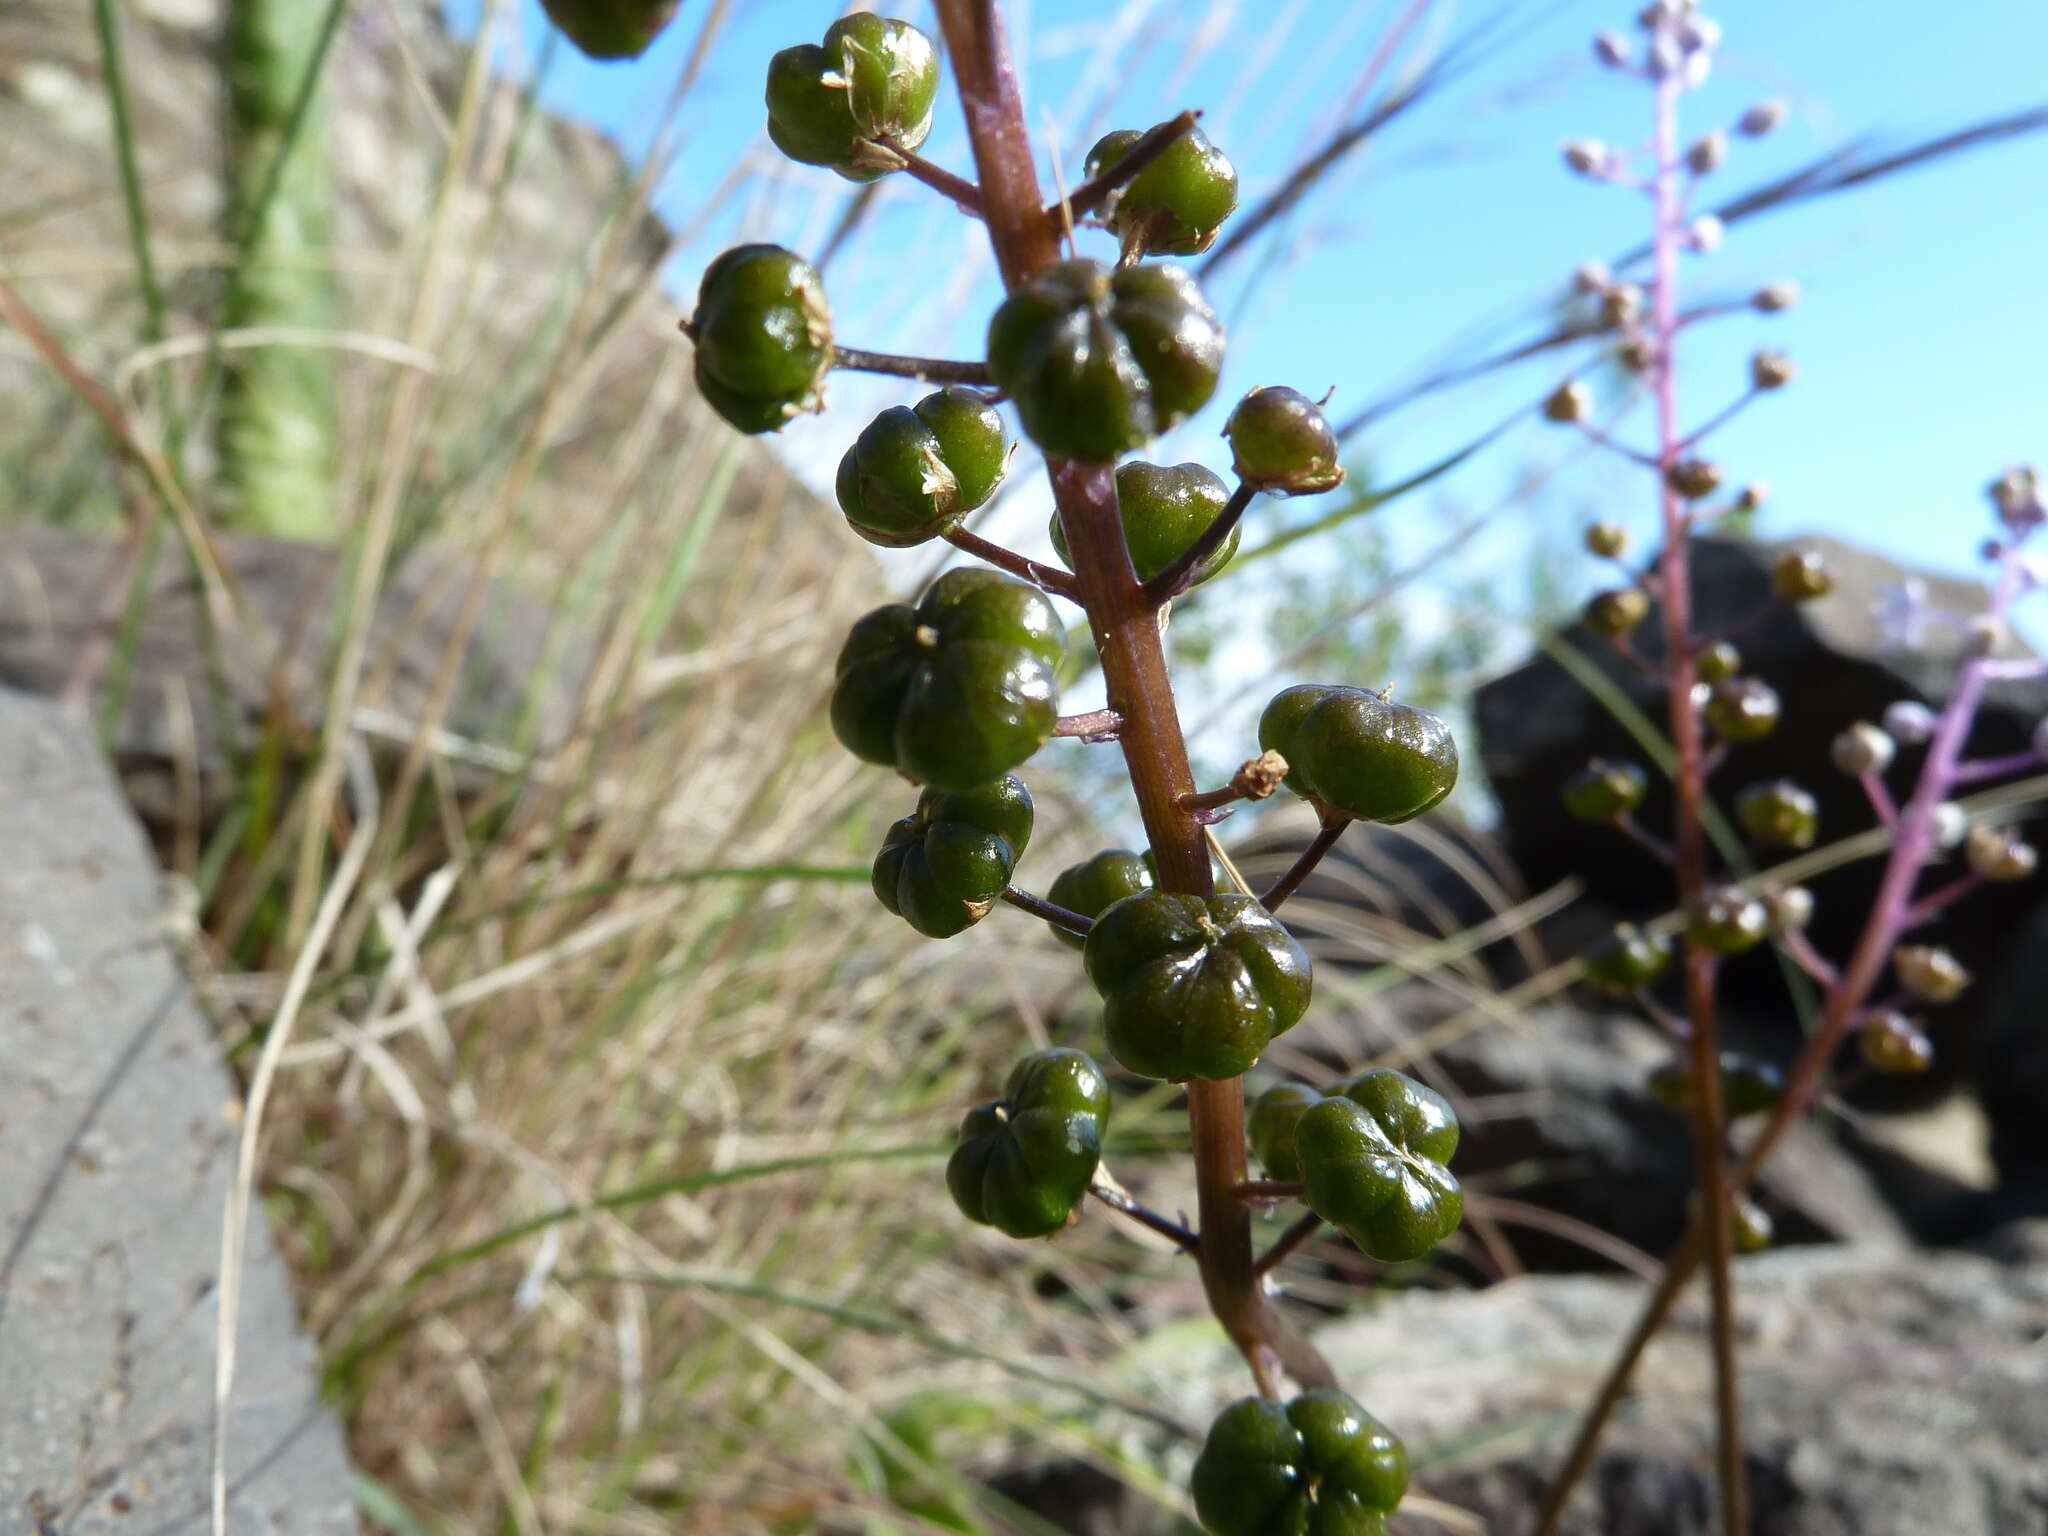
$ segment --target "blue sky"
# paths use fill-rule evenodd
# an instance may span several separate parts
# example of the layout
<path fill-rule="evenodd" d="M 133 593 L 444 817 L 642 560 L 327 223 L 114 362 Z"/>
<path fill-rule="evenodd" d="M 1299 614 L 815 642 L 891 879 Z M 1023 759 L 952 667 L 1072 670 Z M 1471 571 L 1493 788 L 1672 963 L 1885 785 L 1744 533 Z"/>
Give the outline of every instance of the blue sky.
<path fill-rule="evenodd" d="M 1699 420 L 1739 390 L 1748 351 L 1763 343 L 1790 351 L 1802 368 L 1796 385 L 1741 416 L 1713 445 L 1734 479 L 1772 485 L 1765 533 L 1828 530 L 1933 566 L 1967 570 L 1982 522 L 1981 486 L 2008 462 L 2048 458 L 2047 136 L 1998 147 L 1736 228 L 1719 255 L 1687 261 L 1686 283 L 1701 298 L 1795 276 L 1807 300 L 1771 320 L 1745 316 L 1694 333 L 1683 359 L 1688 418 Z M 1248 260 L 1210 290 L 1233 330 L 1223 402 L 1255 383 L 1338 389 L 1333 415 L 1393 389 L 1459 341 L 1524 334 L 1581 260 L 1615 255 L 1640 239 L 1647 211 L 1633 195 L 1569 178 L 1558 164 L 1559 141 L 1580 134 L 1631 144 L 1647 131 L 1647 90 L 1597 68 L 1587 42 L 1604 25 L 1630 30 L 1631 5 L 1526 1 L 1510 10 L 1511 39 L 1484 65 L 1402 120 L 1353 162 L 1334 190 L 1264 250 L 1273 260 L 1254 285 Z M 1069 178 L 1095 134 L 1199 106 L 1255 202 L 1335 119 L 1403 0 L 1025 0 L 1008 11 L 1023 54 L 1034 129 L 1058 133 Z M 1864 133 L 1898 144 L 2048 99 L 2048 7 L 2035 0 L 1972 0 L 1966 5 L 1729 2 L 1711 8 L 1726 32 L 1713 79 L 1686 103 L 1689 130 L 1714 128 L 1766 95 L 1789 101 L 1793 118 L 1767 142 L 1741 142 L 1705 193 L 1731 195 Z M 686 221 L 743 156 L 756 172 L 678 261 L 675 283 L 686 294 L 711 254 L 742 237 L 816 250 L 838 215 L 846 184 L 763 152 L 759 80 L 774 49 L 814 38 L 837 11 L 831 4 L 762 0 L 737 5 L 681 126 L 660 207 Z M 965 356 L 973 351 L 993 293 L 976 226 L 898 177 L 882 218 L 827 273 L 841 338 L 855 344 Z M 677 27 L 637 64 L 599 66 L 559 49 L 543 93 L 641 152 L 707 6 L 686 0 Z M 1359 445 L 1388 476 L 1419 468 L 1540 395 L 1560 374 L 1553 360 L 1401 413 Z M 1532 422 L 1445 483 L 1440 498 L 1395 509 L 1420 539 L 1447 504 L 1489 506 L 1567 446 Z M 1628 466 L 1573 459 L 1554 492 L 1518 512 L 1570 527 L 1594 513 L 1647 522 L 1646 487 Z M 794 461 L 816 476 L 895 386 L 836 385 L 832 411 L 784 437 Z M 1413 43 L 1450 39 L 1491 8 L 1445 0 L 1408 35 Z M 1220 460 L 1215 407 L 1154 456 Z M 967 170 L 958 112 L 943 105 L 926 154 Z M 508 68 L 530 60 L 544 31 L 536 0 L 526 0 Z M 450 0 L 457 27 L 472 25 L 478 0 Z M 907 0 L 897 13 L 928 22 L 926 0 Z"/>

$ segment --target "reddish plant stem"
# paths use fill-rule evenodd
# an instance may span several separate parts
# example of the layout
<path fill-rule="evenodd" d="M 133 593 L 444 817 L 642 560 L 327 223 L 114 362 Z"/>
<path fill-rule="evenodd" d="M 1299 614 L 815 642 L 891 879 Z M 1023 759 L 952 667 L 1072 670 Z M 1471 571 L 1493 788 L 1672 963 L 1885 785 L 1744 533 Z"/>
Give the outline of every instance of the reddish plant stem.
<path fill-rule="evenodd" d="M 1070 573 L 1034 560 L 962 528 L 956 527 L 941 535 L 953 546 L 1049 592 L 1072 601 L 1078 601 L 1078 590 Z"/>
<path fill-rule="evenodd" d="M 1088 1193 L 1109 1208 L 1170 1239 L 1187 1254 L 1198 1255 L 1200 1247 L 1199 1237 L 1183 1226 L 1141 1204 L 1123 1191 L 1097 1183 L 1090 1186 Z"/>
<path fill-rule="evenodd" d="M 1001 893 L 1001 899 L 1010 905 L 1084 938 L 1093 929 L 1094 919 L 1059 906 L 1033 894 L 1014 887 L 1006 887 Z"/>
<path fill-rule="evenodd" d="M 877 352 L 835 345 L 832 350 L 832 367 L 909 378 L 924 382 L 956 383 L 988 388 L 993 386 L 984 362 L 976 361 L 948 360 Z"/>
<path fill-rule="evenodd" d="M 1293 1252 L 1317 1233 L 1323 1225 L 1323 1219 L 1312 1211 L 1299 1218 L 1286 1229 L 1256 1261 L 1255 1272 L 1261 1275 L 1267 1274 Z"/>
<path fill-rule="evenodd" d="M 1660 563 L 1660 594 L 1665 631 L 1669 723 L 1676 759 L 1674 852 L 1679 902 L 1687 908 L 1704 893 L 1709 876 L 1703 810 L 1707 769 L 1701 716 L 1693 698 L 1698 668 L 1692 625 L 1688 514 L 1669 477 L 1688 445 L 1679 420 L 1675 350 L 1678 338 L 1678 263 L 1684 214 L 1678 134 L 1679 73 L 1672 70 L 1656 86 L 1654 271 L 1652 297 L 1659 482 L 1664 542 Z M 1725 1152 L 1726 1123 L 1720 1074 L 1716 991 L 1717 956 L 1690 941 L 1685 947 L 1684 982 L 1694 1094 L 1693 1121 L 1709 1277 L 1720 1518 L 1724 1536 L 1740 1536 L 1747 1529 L 1732 1282 L 1732 1199 Z"/>
<path fill-rule="evenodd" d="M 1081 714 L 1060 717 L 1056 722 L 1053 733 L 1054 737 L 1079 738 L 1090 740 L 1114 740 L 1122 728 L 1122 719 L 1115 710 L 1106 708 Z"/>
<path fill-rule="evenodd" d="M 924 158 L 895 140 L 885 138 L 878 141 L 882 146 L 900 159 L 905 173 L 944 195 L 958 207 L 979 217 L 983 208 L 980 189 L 972 182 Z"/>
<path fill-rule="evenodd" d="M 1131 566 L 1117 510 L 1113 462 L 1054 461 L 1048 470 L 1112 708 L 1123 720 L 1119 741 L 1164 890 L 1202 896 L 1213 894 L 1213 877 L 1201 825 L 1179 802 L 1194 789 L 1156 616 Z M 1316 1352 L 1282 1326 L 1261 1295 L 1254 1268 L 1249 1210 L 1234 1195 L 1247 1170 L 1242 1080 L 1186 1084 L 1197 1181 L 1201 1274 L 1211 1310 L 1244 1356 L 1263 1395 L 1277 1395 L 1280 1365 L 1306 1386 L 1334 1386 L 1334 1374 Z M 1043 205 L 1019 92 L 994 0 L 937 0 L 937 11 L 957 81 L 983 196 L 983 215 L 1006 286 L 1015 287 L 1058 259 L 1055 225 Z"/>
<path fill-rule="evenodd" d="M 1326 815 L 1315 837 L 1288 870 L 1260 898 L 1269 912 L 1275 911 L 1300 887 L 1333 847 L 1350 823 L 1350 817 Z"/>

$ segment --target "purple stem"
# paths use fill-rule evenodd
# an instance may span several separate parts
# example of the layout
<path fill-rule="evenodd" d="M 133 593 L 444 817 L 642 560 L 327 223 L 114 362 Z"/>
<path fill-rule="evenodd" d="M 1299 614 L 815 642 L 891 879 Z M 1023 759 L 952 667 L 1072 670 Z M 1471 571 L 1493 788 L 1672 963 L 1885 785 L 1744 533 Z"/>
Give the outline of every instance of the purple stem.
<path fill-rule="evenodd" d="M 1887 785 L 1879 774 L 1873 771 L 1867 771 L 1859 776 L 1859 781 L 1880 822 L 1887 827 L 1895 826 L 1898 818 L 1898 810 Z"/>
<path fill-rule="evenodd" d="M 2004 756 L 1959 764 L 1953 776 L 1953 783 L 1962 784 L 2003 777 L 2043 767 L 2043 759 L 2033 751 L 2029 750 Z"/>

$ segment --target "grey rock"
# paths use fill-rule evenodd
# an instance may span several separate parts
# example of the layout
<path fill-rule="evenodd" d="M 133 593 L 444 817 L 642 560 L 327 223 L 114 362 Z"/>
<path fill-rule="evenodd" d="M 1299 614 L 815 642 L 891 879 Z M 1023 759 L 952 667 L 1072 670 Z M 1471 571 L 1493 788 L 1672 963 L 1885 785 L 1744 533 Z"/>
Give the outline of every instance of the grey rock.
<path fill-rule="evenodd" d="M 87 731 L 49 704 L 0 688 L 0 842 L 10 853 L 0 877 L 0 1380 L 0 1530 L 84 1536 L 177 1536 L 205 1530 L 222 1216 L 235 1148 L 237 1095 L 167 943 L 151 857 Z M 232 1530 L 239 1536 L 343 1536 L 358 1529 L 341 1431 L 318 1401 L 311 1345 L 298 1331 L 290 1289 L 258 1207 L 250 1231 L 240 1313 L 238 1379 L 226 1422 Z"/>

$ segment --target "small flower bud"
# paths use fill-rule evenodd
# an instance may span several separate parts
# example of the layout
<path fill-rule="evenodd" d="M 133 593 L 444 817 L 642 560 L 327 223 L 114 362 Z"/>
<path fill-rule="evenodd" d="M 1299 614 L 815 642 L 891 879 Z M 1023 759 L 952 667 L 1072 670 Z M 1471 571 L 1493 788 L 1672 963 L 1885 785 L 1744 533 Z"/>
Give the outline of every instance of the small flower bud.
<path fill-rule="evenodd" d="M 2048 519 L 2048 502 L 2044 502 L 2042 490 L 2036 471 L 2031 466 L 2020 466 L 2008 471 L 1987 489 L 1998 516 L 2005 524 L 2016 531 L 2037 526 Z"/>
<path fill-rule="evenodd" d="M 1752 1254 L 1768 1250 L 1774 1241 L 1774 1225 L 1768 1213 L 1752 1199 L 1742 1196 L 1735 1199 L 1730 1209 L 1731 1237 L 1735 1251 L 1740 1254 Z"/>
<path fill-rule="evenodd" d="M 1898 742 L 1913 745 L 1924 743 L 1931 738 L 1938 724 L 1938 717 L 1926 705 L 1914 700 L 1899 700 L 1887 707 L 1883 717 L 1883 729 Z"/>
<path fill-rule="evenodd" d="M 1647 372 L 1655 355 L 1654 345 L 1649 337 L 1640 332 L 1631 331 L 1615 347 L 1615 360 L 1629 372 L 1639 374 Z"/>
<path fill-rule="evenodd" d="M 1892 955 L 1893 968 L 1902 987 L 1914 997 L 1933 1004 L 1944 1004 L 1954 1000 L 1969 986 L 1973 978 L 1966 968 L 1946 949 L 1935 946 L 1901 946 Z"/>
<path fill-rule="evenodd" d="M 1618 327 L 1632 324 L 1642 315 L 1644 304 L 1644 292 L 1640 286 L 1633 284 L 1620 284 L 1607 289 L 1602 293 L 1601 318 L 1608 326 Z"/>
<path fill-rule="evenodd" d="M 1576 268 L 1573 279 L 1573 286 L 1580 294 L 1591 295 L 1602 293 L 1613 284 L 1612 270 L 1603 262 L 1589 261 Z"/>
<path fill-rule="evenodd" d="M 1877 1009 L 1866 1015 L 1858 1032 L 1858 1050 L 1863 1059 L 1874 1071 L 1887 1076 L 1909 1076 L 1924 1073 L 1932 1066 L 1934 1055 L 1933 1046 L 1922 1029 L 1897 1009 Z"/>
<path fill-rule="evenodd" d="M 1271 495 L 1282 496 L 1317 494 L 1337 487 L 1346 475 L 1337 461 L 1338 443 L 1319 406 L 1300 392 L 1287 387 L 1263 387 L 1249 392 L 1233 410 L 1223 430 L 1232 443 L 1234 468 L 1241 481 Z"/>
<path fill-rule="evenodd" d="M 1766 937 L 1769 931 L 1769 917 L 1761 902 L 1731 889 L 1724 889 L 1707 894 L 1692 904 L 1687 915 L 1686 935 L 1689 941 L 1705 949 L 1722 954 L 1737 954 L 1752 948 Z"/>
<path fill-rule="evenodd" d="M 1713 494 L 1723 482 L 1723 472 L 1718 465 L 1707 459 L 1684 459 L 1672 465 L 1667 474 L 1667 483 L 1680 495 L 1689 500 L 1698 500 Z"/>
<path fill-rule="evenodd" d="M 1643 622 L 1649 611 L 1649 598 L 1640 588 L 1628 587 L 1599 593 L 1589 601 L 1584 611 L 1583 620 L 1587 627 L 1616 641 L 1627 635 Z"/>
<path fill-rule="evenodd" d="M 2037 850 L 2008 828 L 1980 825 L 1971 829 L 1965 839 L 1965 856 L 1972 871 L 1982 879 L 1993 882 L 2010 882 L 2027 878 L 2035 872 L 2038 862 Z"/>
<path fill-rule="evenodd" d="M 2008 631 L 2002 620 L 1992 614 L 1979 614 L 1969 620 L 1965 629 L 1964 655 L 1968 657 L 1980 658 L 1992 655 L 2004 641 Z"/>
<path fill-rule="evenodd" d="M 1735 803 L 1736 819 L 1753 840 L 1765 847 L 1797 849 L 1812 847 L 1818 833 L 1819 803 L 1811 793 L 1790 780 L 1779 780 L 1750 786 L 1741 792 Z"/>
<path fill-rule="evenodd" d="M 1758 679 L 1731 676 L 1713 685 L 1704 710 L 1706 721 L 1723 740 L 1732 743 L 1752 742 L 1769 735 L 1779 723 L 1781 707 L 1776 691 Z"/>
<path fill-rule="evenodd" d="M 1736 509 L 1745 513 L 1757 511 L 1769 498 L 1770 488 L 1767 482 L 1757 481 L 1745 485 L 1738 495 L 1735 504 Z"/>
<path fill-rule="evenodd" d="M 1568 813 L 1577 820 L 1594 823 L 1615 821 L 1630 814 L 1640 807 L 1647 793 L 1648 775 L 1639 765 L 1629 762 L 1595 758 L 1565 782 L 1561 798 Z"/>
<path fill-rule="evenodd" d="M 1619 525 L 1608 521 L 1600 521 L 1588 526 L 1583 537 L 1584 547 L 1590 553 L 1600 558 L 1619 559 L 1629 547 L 1629 537 L 1627 531 Z"/>
<path fill-rule="evenodd" d="M 1723 1112 L 1730 1121 L 1771 1110 L 1782 1100 L 1785 1085 L 1782 1071 L 1769 1061 L 1728 1050 L 1719 1054 Z M 1689 1062 L 1675 1060 L 1650 1072 L 1644 1086 L 1650 1096 L 1668 1107 L 1682 1111 L 1690 1109 L 1694 1101 L 1695 1078 Z"/>
<path fill-rule="evenodd" d="M 1814 909 L 1814 897 L 1808 888 L 1798 885 L 1766 891 L 1762 897 L 1773 932 L 1782 935 L 1802 930 L 1810 923 Z"/>
<path fill-rule="evenodd" d="M 1768 285 L 1756 291 L 1751 298 L 1752 307 L 1762 313 L 1779 313 L 1796 305 L 1802 297 L 1801 286 L 1794 280 L 1782 280 Z"/>
<path fill-rule="evenodd" d="M 1685 157 L 1688 168 L 1696 175 L 1710 174 L 1725 163 L 1728 147 L 1727 135 L 1719 130 L 1714 130 L 1695 141 L 1688 149 Z"/>
<path fill-rule="evenodd" d="M 1884 772 L 1896 758 L 1896 744 L 1892 736 L 1870 722 L 1857 722 L 1836 736 L 1831 745 L 1831 757 L 1834 764 L 1843 773 L 1853 776 Z"/>
<path fill-rule="evenodd" d="M 1697 676 L 1704 682 L 1710 684 L 1735 675 L 1741 668 L 1741 656 L 1736 647 L 1725 639 L 1710 643 L 1700 651 L 1696 664 Z"/>
<path fill-rule="evenodd" d="M 1687 226 L 1686 235 L 1687 242 L 1693 250 L 1701 254 L 1710 254 L 1719 249 L 1723 243 L 1726 231 L 1724 222 L 1714 214 L 1703 214 L 1694 218 Z"/>
<path fill-rule="evenodd" d="M 1833 591 L 1835 582 L 1820 552 L 1810 549 L 1782 551 L 1773 562 L 1772 585 L 1774 595 L 1787 602 L 1801 602 L 1823 597 Z"/>
<path fill-rule="evenodd" d="M 1592 178 L 1601 178 L 1607 174 L 1612 162 L 1612 152 L 1602 141 L 1591 139 L 1567 140 L 1562 149 L 1563 158 L 1568 168 L 1576 174 Z"/>
<path fill-rule="evenodd" d="M 1788 114 L 1788 108 L 1784 102 L 1777 100 L 1765 100 L 1752 106 L 1743 113 L 1737 124 L 1737 130 L 1746 137 L 1760 138 L 1769 134 L 1782 124 Z"/>
<path fill-rule="evenodd" d="M 1777 390 L 1788 384 L 1796 377 L 1797 369 L 1795 364 L 1783 351 L 1759 350 L 1752 356 L 1750 368 L 1752 384 L 1759 391 Z"/>
<path fill-rule="evenodd" d="M 1934 836 L 1939 847 L 1944 850 L 1953 850 L 1964 842 L 1970 826 L 1968 815 L 1961 806 L 1953 802 L 1942 802 L 1935 807 L 1933 822 Z"/>
<path fill-rule="evenodd" d="M 1605 30 L 1596 35 L 1593 41 L 1593 49 L 1596 60 L 1602 65 L 1609 68 L 1627 68 L 1630 62 L 1631 54 L 1629 42 L 1621 33 L 1611 30 Z"/>
<path fill-rule="evenodd" d="M 1542 411 L 1546 419 L 1554 423 L 1571 424 L 1583 422 L 1590 417 L 1593 407 L 1591 391 L 1581 382 L 1571 381 L 1561 385 L 1543 401 Z"/>

